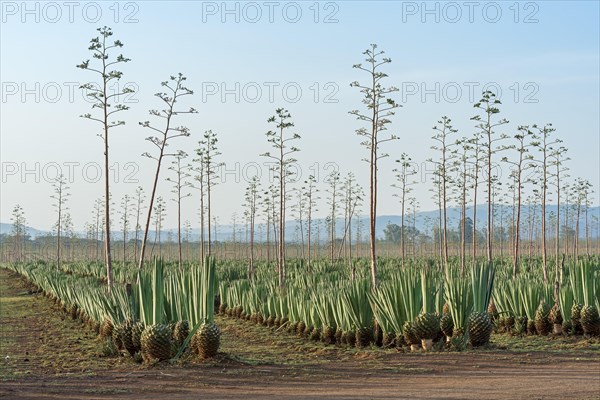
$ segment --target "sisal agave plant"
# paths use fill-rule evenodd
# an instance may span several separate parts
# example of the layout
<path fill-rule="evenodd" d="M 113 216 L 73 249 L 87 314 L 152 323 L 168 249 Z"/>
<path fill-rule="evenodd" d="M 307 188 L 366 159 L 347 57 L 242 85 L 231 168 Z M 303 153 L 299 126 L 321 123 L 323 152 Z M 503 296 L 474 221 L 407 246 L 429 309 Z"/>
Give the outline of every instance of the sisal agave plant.
<path fill-rule="evenodd" d="M 574 299 L 573 292 L 571 288 L 566 286 L 562 286 L 560 290 L 559 295 L 559 304 L 562 320 L 562 327 L 563 333 L 568 334 L 573 333 L 572 318 L 572 310 L 574 303 Z"/>
<path fill-rule="evenodd" d="M 311 328 L 310 304 L 304 293 L 300 293 L 296 300 L 298 303 L 298 321 L 295 332 L 299 337 L 305 337 Z"/>
<path fill-rule="evenodd" d="M 510 294 L 509 285 L 511 284 L 506 281 L 501 282 L 497 281 L 496 284 L 496 290 L 494 290 L 493 297 L 496 308 L 498 314 L 498 318 L 496 322 L 498 332 L 511 332 L 515 321 L 515 314 L 512 312 L 510 304 Z"/>
<path fill-rule="evenodd" d="M 312 292 L 311 301 L 313 306 L 317 313 L 319 319 L 318 324 L 321 328 L 321 337 L 322 341 L 328 344 L 333 344 L 336 340 L 336 336 L 335 308 L 334 299 L 330 296 L 326 295 L 324 291 Z"/>
<path fill-rule="evenodd" d="M 166 319 L 164 289 L 165 291 L 163 264 L 163 260 L 154 258 L 153 269 L 149 272 L 140 269 L 138 280 L 138 299 L 140 319 L 146 326 L 141 335 L 141 354 L 143 359 L 147 362 L 160 361 L 168 359 L 172 356 L 173 347 L 172 330 L 164 323 Z"/>
<path fill-rule="evenodd" d="M 369 302 L 368 295 L 371 289 L 370 281 L 366 280 L 356 280 L 342 293 L 342 297 L 345 303 L 345 307 L 354 328 L 356 337 L 355 343 L 357 347 L 364 347 L 370 344 L 373 339 L 373 313 Z"/>
<path fill-rule="evenodd" d="M 277 306 L 277 300 L 274 294 L 270 293 L 267 298 L 265 302 L 265 303 L 267 307 L 267 314 L 268 316 L 266 320 L 266 325 L 269 327 L 273 327 L 275 323 L 276 314 Z"/>
<path fill-rule="evenodd" d="M 449 311 L 453 321 L 454 329 L 452 336 L 452 342 L 455 347 L 462 348 L 466 343 L 468 339 L 468 319 L 473 309 L 473 299 L 471 285 L 471 281 L 464 278 L 458 269 L 448 269 L 445 275 L 444 288 L 444 292 Z"/>
<path fill-rule="evenodd" d="M 374 315 L 382 329 L 383 336 L 381 344 L 385 347 L 393 345 L 396 341 L 396 338 L 401 334 L 403 326 L 407 320 L 406 312 L 404 306 L 405 303 L 398 282 L 396 281 L 382 284 L 376 292 L 369 294 L 369 298 Z"/>
<path fill-rule="evenodd" d="M 508 322 L 505 322 L 508 333 L 514 333 L 519 335 L 525 333 L 527 329 L 527 317 L 525 307 L 521 297 L 521 289 L 517 282 L 515 282 L 505 287 L 507 296 L 508 307 L 509 309 Z M 510 329 L 514 326 L 514 329 Z"/>
<path fill-rule="evenodd" d="M 281 327 L 286 325 L 289 319 L 289 298 L 283 294 L 279 294 L 277 297 L 276 311 L 277 315 L 276 320 L 276 326 Z"/>
<path fill-rule="evenodd" d="M 165 309 L 164 284 L 163 260 L 155 258 L 153 264 L 153 268 L 149 271 L 145 269 L 140 270 L 138 279 L 137 292 L 135 293 L 139 307 L 139 318 L 145 325 L 164 324 L 166 317 Z"/>
<path fill-rule="evenodd" d="M 345 344 L 352 345 L 355 343 L 355 337 L 354 332 L 351 333 L 352 324 L 347 310 L 347 306 L 345 300 L 339 297 L 335 298 L 333 303 L 334 307 L 334 316 L 336 327 L 337 327 L 335 335 L 336 335 L 336 341 L 341 344 Z"/>
<path fill-rule="evenodd" d="M 489 343 L 490 337 L 493 330 L 493 324 L 487 311 L 492 296 L 495 274 L 495 268 L 492 263 L 483 263 L 478 266 L 472 266 L 471 271 L 471 286 L 473 297 L 473 310 L 469 317 L 469 322 L 468 326 L 470 343 L 474 346 L 481 346 Z"/>
<path fill-rule="evenodd" d="M 600 335 L 600 316 L 598 311 L 598 307 L 600 302 L 600 294 L 596 290 L 598 278 L 598 267 L 594 266 L 588 262 L 580 261 L 576 269 L 580 278 L 580 284 L 576 296 L 578 303 L 582 305 L 579 320 L 584 333 L 587 335 L 594 336 Z"/>
<path fill-rule="evenodd" d="M 436 281 L 432 273 L 422 269 L 421 276 L 422 308 L 421 312 L 413 322 L 413 329 L 417 337 L 423 342 L 423 346 L 426 346 L 425 342 L 431 341 L 440 336 L 440 324 L 439 315 L 435 312 L 436 298 L 437 292 L 436 285 Z"/>
<path fill-rule="evenodd" d="M 533 334 L 535 331 L 535 312 L 539 303 L 539 294 L 538 287 L 534 285 L 530 286 L 524 281 L 522 279 L 519 283 L 519 292 L 521 300 L 527 320 L 526 325 L 526 332 L 529 334 Z"/>
<path fill-rule="evenodd" d="M 286 323 L 286 328 L 287 332 L 292 333 L 296 333 L 297 324 L 298 325 L 302 318 L 302 312 L 303 304 L 298 300 L 301 296 L 301 291 L 294 287 L 289 287 L 286 295 L 288 299 L 288 320 Z"/>
<path fill-rule="evenodd" d="M 200 305 L 201 315 L 201 324 L 195 335 L 195 342 L 199 356 L 202 358 L 208 358 L 213 357 L 217 354 L 220 344 L 220 331 L 214 320 L 214 301 L 216 284 L 215 277 L 216 264 L 215 259 L 211 257 L 207 257 L 202 268 L 201 281 L 201 301 Z"/>

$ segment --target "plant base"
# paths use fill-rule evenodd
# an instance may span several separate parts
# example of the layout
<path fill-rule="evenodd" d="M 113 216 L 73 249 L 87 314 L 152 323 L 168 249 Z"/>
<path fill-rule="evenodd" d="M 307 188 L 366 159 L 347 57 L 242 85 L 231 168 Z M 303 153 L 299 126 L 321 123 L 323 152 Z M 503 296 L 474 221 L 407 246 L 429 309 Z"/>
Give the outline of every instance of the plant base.
<path fill-rule="evenodd" d="M 422 339 L 422 348 L 426 351 L 431 351 L 431 350 L 433 346 L 433 340 L 431 339 Z"/>
<path fill-rule="evenodd" d="M 554 324 L 553 325 L 553 333 L 557 335 L 562 335 L 563 333 L 563 329 L 562 324 L 558 324 L 556 323 Z"/>

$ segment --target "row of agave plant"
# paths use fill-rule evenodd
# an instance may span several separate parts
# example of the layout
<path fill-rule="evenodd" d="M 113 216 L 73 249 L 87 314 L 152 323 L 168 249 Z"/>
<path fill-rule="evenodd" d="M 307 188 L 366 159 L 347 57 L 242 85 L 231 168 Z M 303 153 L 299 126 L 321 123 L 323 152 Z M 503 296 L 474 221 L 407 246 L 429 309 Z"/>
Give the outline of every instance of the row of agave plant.
<path fill-rule="evenodd" d="M 600 283 L 599 268 L 588 262 L 583 261 L 568 270 L 568 276 L 563 279 L 563 284 L 552 287 L 546 284 L 539 277 L 521 278 L 514 281 L 506 280 L 498 284 L 498 289 L 494 292 L 493 305 L 489 310 L 497 321 L 497 331 L 516 334 L 531 334 L 546 335 L 550 333 L 561 334 L 585 334 L 591 336 L 600 335 Z"/>
<path fill-rule="evenodd" d="M 182 353 L 189 350 L 204 358 L 216 356 L 220 345 L 220 331 L 214 320 L 214 307 L 216 283 L 216 260 L 207 257 L 203 265 L 189 265 L 182 271 L 172 268 L 166 268 L 161 260 L 155 259 L 152 265 L 140 272 L 135 283 L 114 285 L 112 293 L 108 295 L 102 280 L 87 272 L 85 266 L 78 274 L 76 265 L 70 272 L 59 271 L 43 263 L 11 264 L 6 266 L 27 279 L 34 289 L 44 294 L 73 319 L 79 319 L 125 354 L 129 354 L 137 361 L 155 362 L 180 357 Z"/>
<path fill-rule="evenodd" d="M 483 263 L 473 266 L 464 275 L 456 266 L 444 270 L 428 264 L 414 264 L 401 268 L 388 268 L 377 290 L 373 290 L 368 275 L 358 273 L 354 279 L 343 279 L 344 269 L 328 266 L 309 275 L 293 267 L 289 269 L 285 288 L 277 287 L 266 271 L 254 279 L 221 280 L 219 284 L 220 313 L 240 318 L 330 344 L 337 343 L 362 347 L 371 344 L 387 347 L 409 346 L 414 350 L 420 347 L 428 349 L 446 337 L 447 347 L 462 348 L 468 344 L 475 347 L 487 344 L 493 331 L 514 334 L 575 334 L 600 335 L 600 318 L 597 311 L 600 306 L 600 286 L 599 269 L 589 262 L 580 261 L 568 267 L 568 273 L 557 294 L 553 295 L 552 286 L 544 283 L 534 271 L 524 271 L 516 281 L 511 278 L 509 268 Z"/>
<path fill-rule="evenodd" d="M 9 267 L 23 275 L 74 318 L 80 318 L 103 337 L 110 338 L 119 348 L 138 359 L 159 360 L 180 356 L 183 351 L 191 350 L 206 358 L 216 354 L 220 341 L 220 333 L 213 318 L 216 281 L 220 282 L 216 302 L 220 313 L 235 316 L 325 342 L 361 346 L 373 343 L 385 347 L 410 345 L 415 350 L 419 345 L 429 348 L 445 337 L 450 347 L 479 346 L 488 343 L 492 330 L 514 334 L 548 334 L 552 329 L 555 333 L 599 335 L 600 279 L 596 260 L 569 263 L 558 277 L 551 275 L 550 280 L 559 282 L 559 288 L 554 294 L 551 286 L 541 281 L 538 265 L 523 263 L 519 278 L 512 280 L 510 265 L 499 259 L 494 265 L 478 264 L 462 274 L 455 262 L 445 269 L 428 260 L 411 260 L 402 269 L 396 259 L 381 259 L 380 284 L 376 290 L 371 287 L 367 262 L 360 260 L 350 267 L 323 261 L 313 263 L 309 274 L 301 262 L 290 261 L 287 267 L 285 288 L 278 288 L 273 264 L 259 263 L 252 280 L 247 279 L 245 266 L 236 262 L 207 259 L 203 266 L 187 265 L 181 270 L 173 263 L 165 264 L 159 259 L 139 273 L 133 263 L 114 268 L 117 282 L 110 297 L 106 294 L 102 266 L 95 263 L 64 264 L 60 271 L 45 263 L 13 264 Z"/>
<path fill-rule="evenodd" d="M 492 294 L 495 268 L 488 264 L 481 264 L 472 268 L 467 277 L 458 276 L 452 270 L 445 278 L 430 268 L 409 267 L 393 275 L 374 291 L 367 276 L 348 282 L 337 280 L 324 281 L 313 276 L 301 275 L 283 290 L 271 285 L 241 280 L 219 283 L 220 313 L 246 319 L 259 324 L 286 330 L 291 333 L 332 344 L 336 343 L 364 347 L 372 343 L 386 347 L 409 345 L 414 349 L 422 346 L 428 350 L 443 337 L 454 338 L 453 345 L 462 346 L 468 342 L 475 347 L 488 343 L 493 329 L 492 322 L 486 310 Z"/>

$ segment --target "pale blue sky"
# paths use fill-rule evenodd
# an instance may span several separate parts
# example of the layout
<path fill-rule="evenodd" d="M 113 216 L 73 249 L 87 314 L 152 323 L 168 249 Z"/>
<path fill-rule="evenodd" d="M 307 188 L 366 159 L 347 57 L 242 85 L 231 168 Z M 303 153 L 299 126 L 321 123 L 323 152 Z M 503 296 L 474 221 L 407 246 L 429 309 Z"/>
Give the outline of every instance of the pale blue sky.
<path fill-rule="evenodd" d="M 432 127 L 443 114 L 452 118 L 460 136 L 473 134 L 473 110 L 468 88 L 473 86 L 476 98 L 485 84 L 494 82 L 502 91 L 502 116 L 511 121 L 502 131 L 513 136 L 518 125 L 552 122 L 569 149 L 571 176 L 589 179 L 597 189 L 600 178 L 599 73 L 599 2 L 477 2 L 469 22 L 469 9 L 462 3 L 429 2 L 426 6 L 433 14 L 424 13 L 422 2 L 358 1 L 316 2 L 274 2 L 273 23 L 269 22 L 269 7 L 263 3 L 226 3 L 232 13 L 222 15 L 223 3 L 219 2 L 100 2 L 101 19 L 94 21 L 95 3 L 77 2 L 69 21 L 69 9 L 28 3 L 28 14 L 19 2 L 2 2 L 1 53 L 2 108 L 0 154 L 3 167 L 0 220 L 8 223 L 13 205 L 21 203 L 32 226 L 48 230 L 55 219 L 49 197 L 52 191 L 48 180 L 57 162 L 67 174 L 67 163 L 74 163 L 70 207 L 78 230 L 89 219 L 94 199 L 102 195 L 102 184 L 92 182 L 96 164 L 102 161 L 101 143 L 95 136 L 97 125 L 77 117 L 91 109 L 78 90 L 69 100 L 69 84 L 88 81 L 93 75 L 74 66 L 89 57 L 88 44 L 98 26 L 108 25 L 125 45 L 121 52 L 133 60 L 124 66 L 122 83 L 132 82 L 138 89 L 130 110 L 121 116 L 128 123 L 111 134 L 111 160 L 119 163 L 120 176 L 113 186 L 115 202 L 140 185 L 149 191 L 154 164 L 139 154 L 153 149 L 144 139 L 149 133 L 137 125 L 146 118 L 148 109 L 160 106 L 153 95 L 168 76 L 182 71 L 188 78 L 188 86 L 197 92 L 186 104 L 198 108 L 199 114 L 179 120 L 190 128 L 193 136 L 173 142 L 172 148 L 192 152 L 205 129 L 217 131 L 223 160 L 229 170 L 240 172 L 227 175 L 227 181 L 215 188 L 215 213 L 226 223 L 234 211 L 240 214 L 244 188 L 244 164 L 267 161 L 257 155 L 269 150 L 264 134 L 269 128 L 266 121 L 278 106 L 291 111 L 302 152 L 297 154 L 304 181 L 317 162 L 323 177 L 328 162 L 336 164 L 343 175 L 352 170 L 363 186 L 367 186 L 368 166 L 360 161 L 366 153 L 354 131 L 359 125 L 347 111 L 360 107 L 360 94 L 348 84 L 355 80 L 364 81 L 366 77 L 351 65 L 363 61 L 362 51 L 371 43 L 377 43 L 393 61 L 387 68 L 388 84 L 404 89 L 396 98 L 403 104 L 390 129 L 402 139 L 384 148 L 392 156 L 381 163 L 380 214 L 400 213 L 391 188 L 393 160 L 406 151 L 419 164 L 435 154 L 430 150 Z M 424 210 L 433 209 L 430 176 L 414 190 Z M 197 192 L 185 202 L 184 213 L 197 227 Z M 239 104 L 231 93 L 221 100 L 221 88 L 234 89 L 239 82 Z M 134 168 L 126 163 L 135 163 L 137 183 L 123 180 Z M 160 194 L 170 198 L 168 182 L 161 182 Z M 175 226 L 173 203 L 165 226 Z M 40 161 L 39 171 L 23 175 L 24 167 L 35 171 L 35 162 Z M 270 101 L 267 81 L 274 87 L 274 100 Z M 125 23 L 123 18 L 132 13 L 137 22 Z M 303 90 L 298 102 L 293 102 L 296 88 Z M 291 23 L 299 7 L 302 13 L 297 23 Z M 263 14 L 258 22 L 252 23 L 258 9 Z M 421 98 L 423 88 L 435 91 Z M 255 103 L 256 86 L 263 91 Z M 327 15 L 338 22 L 323 23 Z M 84 165 L 91 178 L 83 179 Z M 219 94 L 207 92 L 217 86 Z"/>

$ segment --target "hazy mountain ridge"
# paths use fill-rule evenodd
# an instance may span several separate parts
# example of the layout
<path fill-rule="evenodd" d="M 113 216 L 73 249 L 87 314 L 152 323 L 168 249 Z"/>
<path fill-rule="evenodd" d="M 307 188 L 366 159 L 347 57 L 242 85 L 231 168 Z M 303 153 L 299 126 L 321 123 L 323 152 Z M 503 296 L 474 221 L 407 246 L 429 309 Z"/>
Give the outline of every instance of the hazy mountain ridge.
<path fill-rule="evenodd" d="M 416 228 L 420 231 L 430 231 L 439 217 L 439 210 L 432 210 L 428 211 L 421 211 L 416 213 Z M 381 239 L 384 235 L 384 230 L 389 223 L 401 225 L 401 215 L 379 215 L 377 219 L 376 236 Z M 460 207 L 449 207 L 447 211 L 449 229 L 457 230 L 460 218 Z M 219 224 L 217 228 L 217 240 L 228 241 L 233 238 L 233 226 L 229 224 Z M 487 220 L 487 205 L 477 205 L 477 225 L 478 229 L 484 228 Z M 286 225 L 286 239 L 295 241 L 296 231 L 299 226 L 298 222 L 294 220 L 287 220 Z M 321 228 L 320 237 L 321 241 L 327 240 L 326 223 L 324 218 L 313 219 L 313 235 L 317 226 Z M 27 232 L 33 238 L 50 235 L 51 232 L 37 229 L 32 227 L 27 227 Z M 241 223 L 236 225 L 236 240 L 245 242 L 245 225 Z M 166 241 L 171 234 L 174 241 L 177 236 L 177 228 L 171 228 L 161 231 L 161 239 Z M 336 235 L 341 238 L 344 233 L 344 218 L 336 218 Z M 368 231 L 368 217 L 360 215 L 361 231 L 362 238 Z M 12 223 L 0 223 L 0 234 L 12 234 Z M 588 208 L 588 218 L 592 223 L 592 216 L 600 216 L 600 206 Z M 197 242 L 200 237 L 200 228 L 191 229 L 190 239 Z M 522 223 L 526 222 L 529 211 L 529 207 L 525 205 L 522 209 Z M 556 205 L 547 205 L 547 216 L 556 213 Z M 113 231 L 113 241 L 122 238 L 122 233 L 117 229 Z M 352 222 L 353 239 L 355 238 L 358 219 L 354 218 Z M 503 205 L 505 218 L 510 218 L 511 210 L 509 206 Z M 580 216 L 581 231 L 585 230 L 585 213 Z M 405 225 L 411 224 L 412 215 L 405 215 Z M 598 237 L 597 229 L 591 229 L 590 233 L 591 237 Z M 536 205 L 535 209 L 538 219 L 541 212 L 540 207 Z M 155 232 L 151 230 L 149 234 L 149 239 L 154 240 Z M 256 240 L 260 240 L 260 231 L 257 225 Z M 467 215 L 472 218 L 473 212 L 472 208 L 467 210 Z M 80 237 L 85 237 L 85 232 L 77 231 L 76 234 Z M 500 206 L 496 205 L 497 218 L 499 218 Z M 128 234 L 129 239 L 134 238 L 134 231 Z M 561 220 L 564 216 L 564 208 L 561 208 Z M 306 235 L 306 225 L 304 221 L 303 228 Z M 573 215 L 570 211 L 570 220 Z M 185 234 L 182 227 L 182 236 Z"/>

